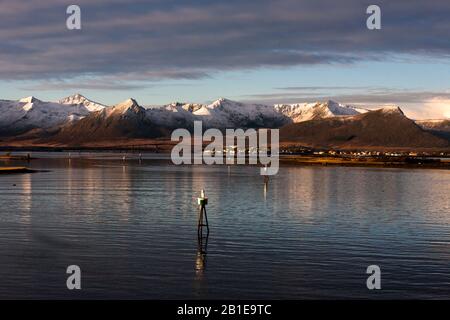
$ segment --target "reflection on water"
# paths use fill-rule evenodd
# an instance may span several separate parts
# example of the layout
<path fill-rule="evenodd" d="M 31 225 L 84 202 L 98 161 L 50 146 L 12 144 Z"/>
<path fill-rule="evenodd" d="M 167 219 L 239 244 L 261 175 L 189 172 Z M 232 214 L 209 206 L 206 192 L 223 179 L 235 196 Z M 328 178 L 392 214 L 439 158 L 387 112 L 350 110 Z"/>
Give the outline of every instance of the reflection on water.
<path fill-rule="evenodd" d="M 200 237 L 198 239 L 198 244 L 196 260 L 196 271 L 197 279 L 201 279 L 205 270 L 206 266 L 207 247 L 209 235 L 204 236 Z"/>
<path fill-rule="evenodd" d="M 22 196 L 18 204 L 20 207 L 20 212 L 21 216 L 20 218 L 21 222 L 25 225 L 29 225 L 31 221 L 32 196 L 32 182 L 30 173 L 24 175 L 20 175 L 19 186 L 22 190 Z M 12 185 L 15 187 L 17 186 Z"/>
<path fill-rule="evenodd" d="M 199 297 L 200 298 L 209 296 L 207 291 L 208 287 L 208 278 L 206 277 L 207 261 L 207 252 L 208 240 L 209 236 L 207 232 L 204 236 L 198 237 L 198 244 L 196 256 L 195 261 L 195 268 L 194 289 L 194 293 L 195 297 Z"/>
<path fill-rule="evenodd" d="M 328 167 L 281 167 L 279 174 L 266 181 L 259 174 L 259 168 L 240 166 L 173 166 L 162 156 L 152 157 L 136 154 L 120 154 L 73 153 L 32 155 L 41 158 L 24 165 L 47 170 L 33 174 L 0 176 L 0 298 L 243 298 L 254 299 L 267 298 L 288 299 L 311 298 L 450 298 L 450 204 L 449 189 L 450 175 L 449 171 Z M 207 208 L 211 231 L 208 239 L 197 239 L 198 195 L 201 189 L 207 190 L 209 201 Z M 82 271 L 83 290 L 76 292 L 66 290 L 66 266 L 78 264 Z M 382 272 L 382 290 L 375 293 L 366 289 L 366 267 L 373 264 L 380 265 Z"/>

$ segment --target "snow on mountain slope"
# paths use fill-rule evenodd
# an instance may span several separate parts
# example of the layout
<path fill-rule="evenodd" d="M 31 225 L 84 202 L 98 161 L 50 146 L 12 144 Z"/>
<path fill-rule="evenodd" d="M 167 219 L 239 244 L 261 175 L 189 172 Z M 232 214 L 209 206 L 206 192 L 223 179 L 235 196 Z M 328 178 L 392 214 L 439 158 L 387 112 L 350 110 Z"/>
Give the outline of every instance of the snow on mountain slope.
<path fill-rule="evenodd" d="M 356 115 L 362 113 L 365 109 L 357 109 L 353 107 L 340 104 L 330 100 L 322 104 L 318 102 L 314 103 L 294 104 L 279 104 L 274 106 L 275 110 L 288 117 L 295 123 L 300 122 L 316 119 L 320 119 L 333 117 L 340 116 L 347 116 Z"/>
<path fill-rule="evenodd" d="M 174 102 L 164 106 L 170 110 L 177 110 L 181 107 L 183 110 L 191 112 L 191 113 L 196 111 L 200 109 L 203 105 L 204 104 L 194 103 L 186 103 Z"/>
<path fill-rule="evenodd" d="M 403 111 L 401 110 L 399 106 L 393 105 L 391 106 L 385 106 L 379 109 L 376 109 L 384 113 L 388 114 L 395 113 L 399 113 L 403 115 L 404 115 Z"/>
<path fill-rule="evenodd" d="M 51 138 L 51 141 L 64 143 L 81 144 L 96 141 L 108 141 L 112 139 L 143 138 L 151 138 L 164 136 L 168 136 L 168 132 L 158 126 L 154 125 L 147 115 L 146 109 L 142 107 L 133 99 L 129 99 L 112 107 L 108 107 L 92 113 L 76 122 L 67 124 L 61 127 L 61 129 L 55 136 Z"/>
<path fill-rule="evenodd" d="M 106 107 L 101 109 L 97 111 L 91 112 L 86 117 L 82 118 L 86 120 L 88 119 L 92 122 L 97 122 L 98 125 L 102 125 L 101 122 L 105 122 L 105 126 L 106 125 L 115 119 L 142 119 L 147 118 L 146 109 L 139 105 L 136 100 L 130 98 L 118 104 L 111 107 Z"/>
<path fill-rule="evenodd" d="M 57 103 L 40 101 L 34 97 L 28 97 L 16 101 L 0 100 L 0 134 L 7 134 L 9 135 L 21 133 L 36 128 L 48 128 L 59 125 L 68 121 L 77 121 L 91 112 L 83 105 L 66 105 Z"/>
<path fill-rule="evenodd" d="M 85 106 L 87 110 L 91 112 L 95 111 L 99 111 L 107 107 L 107 106 L 90 100 L 85 97 L 82 95 L 77 93 L 77 94 L 72 95 L 62 99 L 58 102 L 61 104 L 70 105 L 81 105 Z"/>
<path fill-rule="evenodd" d="M 434 119 L 430 120 L 416 120 L 415 122 L 420 126 L 425 129 L 443 131 L 450 132 L 450 119 Z"/>
<path fill-rule="evenodd" d="M 18 101 L 24 103 L 28 103 L 41 102 L 41 101 L 33 96 L 29 96 L 29 97 L 22 98 Z"/>
<path fill-rule="evenodd" d="M 79 94 L 75 94 L 61 100 L 57 103 L 39 101 L 34 97 L 27 97 L 16 101 L 0 100 L 0 134 L 4 136 L 20 134 L 36 128 L 45 129 L 72 125 L 89 116 L 79 129 L 71 128 L 70 132 L 80 134 L 85 130 L 101 130 L 105 137 L 108 132 L 117 136 L 122 132 L 121 125 L 126 127 L 128 134 L 133 135 L 133 125 L 138 126 L 139 136 L 150 136 L 160 132 L 166 132 L 178 128 L 192 129 L 194 121 L 202 121 L 205 128 L 278 128 L 287 124 L 321 119 L 334 118 L 345 121 L 370 110 L 344 105 L 331 101 L 311 103 L 267 105 L 259 104 L 243 103 L 221 98 L 210 104 L 181 103 L 177 102 L 157 107 L 141 107 L 133 98 L 111 107 L 94 102 Z M 437 126 L 448 128 L 448 123 L 423 123 L 415 122 L 421 126 L 436 129 Z M 401 113 L 399 107 L 393 106 L 380 109 L 382 114 Z M 114 130 L 106 128 L 111 123 L 115 124 Z M 84 136 L 89 139 L 89 132 Z"/>
<path fill-rule="evenodd" d="M 24 117 L 27 112 L 27 108 L 23 108 L 28 103 L 19 101 L 0 100 L 0 127 L 2 128 L 10 125 L 21 118 Z"/>
<path fill-rule="evenodd" d="M 313 121 L 304 121 L 287 125 L 280 129 L 280 140 L 294 142 L 307 146 L 331 148 L 347 148 L 388 147 L 429 148 L 427 147 L 446 148 L 450 147 L 450 140 L 443 137 L 435 135 L 422 129 L 412 120 L 406 117 L 400 108 L 396 107 L 387 107 L 370 111 L 365 113 L 346 117 L 335 117 L 320 119 Z"/>
<path fill-rule="evenodd" d="M 148 118 L 156 125 L 168 128 L 191 128 L 193 125 L 193 121 L 200 120 L 192 113 L 203 106 L 199 104 L 191 104 L 173 103 L 161 107 L 150 107 L 146 110 Z"/>
<path fill-rule="evenodd" d="M 129 98 L 123 102 L 116 105 L 110 108 L 106 108 L 104 109 L 106 112 L 108 117 L 115 116 L 123 117 L 124 118 L 129 117 L 133 117 L 137 116 L 141 117 L 145 117 L 146 113 L 144 108 L 139 105 L 135 99 Z"/>
<path fill-rule="evenodd" d="M 141 119 L 146 118 L 146 110 L 137 103 L 136 100 L 130 98 L 116 105 L 111 107 L 107 107 L 103 108 L 98 111 L 91 112 L 80 120 L 84 119 L 86 123 L 89 121 L 96 126 L 108 126 L 108 124 L 116 119 Z M 71 123 L 65 124 L 65 128 L 66 127 L 77 125 L 77 122 Z M 76 105 L 70 105 L 73 106 L 80 106 L 80 104 Z"/>
<path fill-rule="evenodd" d="M 277 127 L 289 122 L 289 119 L 284 115 L 276 111 L 273 107 L 260 104 L 246 104 L 222 98 L 208 105 L 205 105 L 192 113 L 203 121 L 206 127 L 229 128 L 248 128 L 253 127 L 257 128 L 262 127 Z"/>

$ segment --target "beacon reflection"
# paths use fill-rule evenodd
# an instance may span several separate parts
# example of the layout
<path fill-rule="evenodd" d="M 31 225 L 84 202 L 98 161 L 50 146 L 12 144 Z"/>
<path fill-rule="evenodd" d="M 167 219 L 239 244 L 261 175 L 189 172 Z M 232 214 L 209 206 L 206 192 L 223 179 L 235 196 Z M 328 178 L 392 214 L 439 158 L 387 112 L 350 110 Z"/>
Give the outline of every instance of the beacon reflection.
<path fill-rule="evenodd" d="M 206 235 L 206 236 L 198 238 L 198 246 L 195 265 L 196 275 L 197 280 L 199 280 L 203 279 L 205 269 L 206 269 L 207 246 L 208 244 L 208 235 Z"/>

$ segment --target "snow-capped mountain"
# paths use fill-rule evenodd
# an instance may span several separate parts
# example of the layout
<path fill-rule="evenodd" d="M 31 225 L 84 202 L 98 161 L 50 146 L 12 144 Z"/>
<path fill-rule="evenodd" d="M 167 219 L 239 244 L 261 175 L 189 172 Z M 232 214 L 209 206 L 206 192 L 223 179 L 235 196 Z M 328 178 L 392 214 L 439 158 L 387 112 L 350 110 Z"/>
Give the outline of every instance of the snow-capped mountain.
<path fill-rule="evenodd" d="M 150 107 L 146 110 L 148 118 L 156 125 L 163 127 L 170 128 L 191 128 L 193 125 L 193 121 L 198 120 L 196 116 L 192 113 L 203 106 L 199 104 L 192 104 L 172 103 L 161 107 Z"/>
<path fill-rule="evenodd" d="M 107 118 L 108 117 L 119 117 L 123 118 L 142 117 L 146 117 L 146 113 L 145 109 L 138 104 L 136 100 L 129 98 L 123 102 L 116 105 L 110 108 L 105 108 L 101 110 L 101 114 L 105 114 Z"/>
<path fill-rule="evenodd" d="M 434 119 L 432 120 L 416 120 L 415 123 L 421 127 L 421 128 L 441 137 L 445 138 L 450 139 L 450 119 Z"/>
<path fill-rule="evenodd" d="M 320 119 L 313 121 L 304 121 L 290 124 L 280 129 L 280 141 L 294 142 L 304 145 L 317 147 L 336 148 L 344 148 L 375 147 L 379 148 L 390 147 L 427 148 L 427 147 L 446 148 L 450 147 L 450 141 L 444 137 L 433 134 L 423 129 L 412 120 L 406 117 L 403 112 L 399 107 L 393 106 L 346 117 L 331 117 Z"/>
<path fill-rule="evenodd" d="M 271 128 L 278 127 L 290 122 L 289 118 L 277 111 L 274 107 L 260 104 L 246 104 L 222 98 L 208 105 L 204 105 L 192 113 L 199 119 L 202 120 L 206 127 L 227 128 L 254 128 L 269 127 Z"/>
<path fill-rule="evenodd" d="M 65 124 L 52 140 L 61 143 L 82 144 L 87 142 L 126 138 L 151 138 L 156 137 L 165 136 L 169 133 L 153 124 L 147 114 L 147 110 L 139 105 L 134 99 L 129 99 L 112 107 L 108 107 L 101 110 L 93 112 L 76 122 Z"/>
<path fill-rule="evenodd" d="M 99 111 L 107 107 L 107 106 L 90 100 L 78 93 L 67 97 L 60 100 L 59 101 L 60 104 L 77 105 L 83 105 L 87 110 L 91 112 L 95 111 Z"/>
<path fill-rule="evenodd" d="M 194 121 L 202 121 L 205 127 L 224 129 L 225 128 L 241 128 L 278 127 L 290 122 L 288 118 L 275 110 L 273 106 L 269 106 L 260 104 L 246 104 L 222 98 L 210 104 L 177 103 L 173 103 L 159 107 L 150 107 L 146 110 L 148 116 L 154 124 L 170 128 L 191 128 Z"/>
<path fill-rule="evenodd" d="M 293 104 L 278 104 L 274 106 L 275 110 L 291 119 L 294 123 L 317 119 L 321 119 L 339 116 L 345 116 L 356 115 L 368 111 L 368 110 L 340 104 L 330 100 L 324 103 L 317 102 L 315 103 Z"/>
<path fill-rule="evenodd" d="M 8 139 L 12 137 L 45 139 L 50 142 L 75 145 L 111 139 L 146 138 L 168 137 L 175 128 L 192 129 L 194 121 L 202 121 L 204 128 L 216 128 L 220 129 L 233 128 L 280 128 L 292 124 L 305 124 L 298 127 L 291 127 L 294 131 L 284 130 L 285 136 L 298 131 L 303 135 L 311 133 L 308 128 L 314 127 L 314 136 L 325 137 L 331 141 L 335 132 L 343 137 L 350 131 L 357 133 L 365 143 L 371 139 L 375 142 L 388 143 L 377 138 L 378 130 L 383 131 L 397 121 L 419 137 L 418 129 L 426 129 L 427 133 L 440 138 L 448 139 L 448 127 L 448 122 L 439 120 L 410 122 L 397 106 L 383 107 L 376 112 L 337 103 L 333 101 L 310 103 L 268 105 L 237 102 L 222 98 L 208 104 L 182 103 L 176 102 L 161 106 L 141 107 L 135 99 L 130 99 L 111 107 L 90 100 L 80 94 L 76 94 L 60 100 L 58 103 L 41 101 L 34 97 L 27 97 L 16 101 L 0 100 L 0 135 Z M 359 124 L 364 124 L 364 130 L 358 132 Z M 411 142 L 395 139 L 402 143 Z M 315 138 L 311 136 L 312 144 Z M 335 130 L 334 125 L 340 128 Z"/>
<path fill-rule="evenodd" d="M 450 132 L 450 119 L 433 119 L 431 120 L 416 120 L 415 122 L 424 129 L 441 131 Z"/>
<path fill-rule="evenodd" d="M 177 110 L 181 107 L 183 110 L 191 112 L 194 112 L 201 108 L 205 104 L 193 103 L 186 103 L 174 102 L 165 106 L 166 108 L 173 109 L 177 109 Z"/>
<path fill-rule="evenodd" d="M 68 121 L 76 121 L 84 117 L 90 113 L 89 109 L 80 104 L 76 105 L 68 105 L 50 102 L 43 102 L 36 98 L 31 96 L 16 101 L 0 100 L 0 134 L 5 135 L 12 135 L 19 134 L 37 128 L 41 128 L 45 129 L 60 125 Z"/>

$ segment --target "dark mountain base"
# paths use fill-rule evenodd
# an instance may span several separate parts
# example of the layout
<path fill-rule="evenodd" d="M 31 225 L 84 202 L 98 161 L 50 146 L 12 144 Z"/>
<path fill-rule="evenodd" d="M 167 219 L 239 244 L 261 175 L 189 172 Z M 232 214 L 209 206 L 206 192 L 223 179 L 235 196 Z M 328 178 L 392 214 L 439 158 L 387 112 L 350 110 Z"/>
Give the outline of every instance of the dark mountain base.
<path fill-rule="evenodd" d="M 450 140 L 444 137 L 436 135 L 423 129 L 414 122 L 406 117 L 401 110 L 397 109 L 383 109 L 369 112 L 355 116 L 343 118 L 334 118 L 314 120 L 288 125 L 280 129 L 280 140 L 284 142 L 295 142 L 306 146 L 310 146 L 318 148 L 337 149 L 362 149 L 375 148 L 380 149 L 393 148 L 414 150 L 419 148 L 450 149 Z"/>

